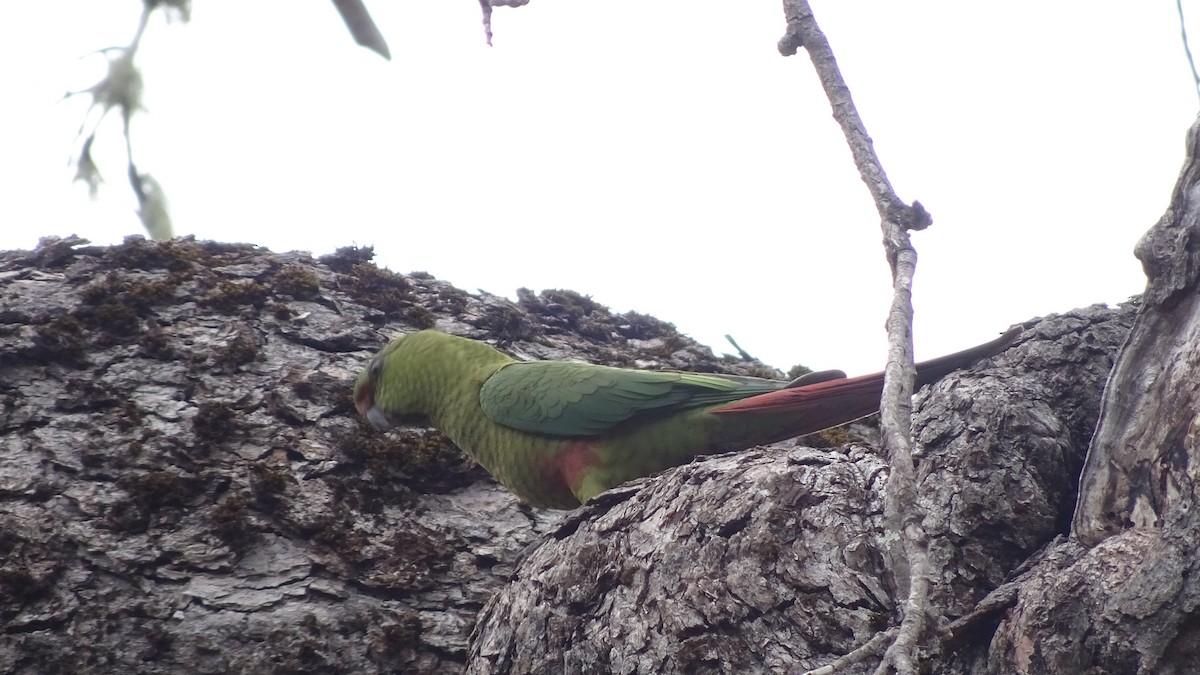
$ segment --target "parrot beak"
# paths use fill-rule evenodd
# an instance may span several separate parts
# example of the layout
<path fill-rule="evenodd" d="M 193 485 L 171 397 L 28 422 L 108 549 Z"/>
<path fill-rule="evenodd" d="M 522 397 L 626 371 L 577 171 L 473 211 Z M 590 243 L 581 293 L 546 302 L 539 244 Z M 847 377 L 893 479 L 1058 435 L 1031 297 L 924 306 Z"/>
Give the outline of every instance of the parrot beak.
<path fill-rule="evenodd" d="M 373 383 L 368 382 L 365 386 L 358 387 L 354 394 L 354 399 L 355 408 L 362 417 L 370 421 L 371 413 L 374 408 L 374 390 Z"/>
<path fill-rule="evenodd" d="M 378 431 L 387 431 L 397 426 L 389 416 L 384 412 L 372 406 L 364 415 L 367 421 Z"/>
<path fill-rule="evenodd" d="M 367 382 L 365 386 L 359 387 L 355 392 L 355 407 L 361 417 L 377 430 L 386 431 L 399 425 L 385 412 L 374 405 L 374 382 Z"/>

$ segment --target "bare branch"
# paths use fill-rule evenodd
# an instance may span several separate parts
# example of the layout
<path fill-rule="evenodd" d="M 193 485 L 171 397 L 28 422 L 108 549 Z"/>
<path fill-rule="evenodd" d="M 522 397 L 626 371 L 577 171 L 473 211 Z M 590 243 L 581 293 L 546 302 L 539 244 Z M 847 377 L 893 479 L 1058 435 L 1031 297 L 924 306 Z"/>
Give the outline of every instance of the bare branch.
<path fill-rule="evenodd" d="M 841 125 L 860 175 L 871 193 L 881 217 L 886 221 L 892 219 L 900 223 L 910 222 L 917 225 L 910 229 L 924 229 L 931 221 L 922 208 L 920 216 L 897 212 L 916 208 L 905 205 L 896 195 L 874 151 L 872 141 L 855 107 L 848 87 L 842 77 L 830 45 L 817 25 L 807 0 L 784 0 L 784 7 L 788 31 L 779 43 L 779 51 L 786 56 L 795 54 L 799 46 L 804 46 L 809 54 L 832 107 L 835 120 Z"/>
<path fill-rule="evenodd" d="M 801 45 L 807 50 L 851 150 L 855 164 L 880 213 L 885 250 L 893 275 L 894 296 L 887 320 L 889 347 L 884 390 L 881 402 L 882 443 L 891 467 L 885 500 L 885 513 L 889 529 L 899 535 L 901 550 L 892 549 L 891 567 L 902 592 L 908 595 L 902 623 L 877 672 L 886 672 L 890 666 L 900 673 L 916 673 L 914 655 L 918 639 L 924 634 L 930 609 L 928 598 L 930 571 L 927 535 L 923 527 L 923 512 L 916 505 L 911 433 L 911 401 L 915 377 L 913 358 L 911 290 L 917 255 L 908 235 L 908 229 L 925 229 L 933 220 L 918 202 L 909 207 L 898 198 L 887 178 L 839 70 L 830 45 L 819 28 L 807 0 L 783 0 L 788 31 L 778 44 L 781 54 L 794 55 Z"/>
<path fill-rule="evenodd" d="M 504 6 L 515 7 L 527 5 L 530 0 L 479 0 L 482 9 L 486 40 L 488 45 L 491 46 L 493 34 L 491 24 L 492 8 L 496 6 Z"/>
<path fill-rule="evenodd" d="M 895 637 L 897 629 L 891 628 L 877 634 L 870 640 L 851 652 L 822 667 L 808 671 L 803 675 L 829 675 L 848 668 L 853 665 L 860 663 L 874 656 L 884 649 L 888 642 Z"/>
<path fill-rule="evenodd" d="M 1194 81 L 1198 96 L 1200 96 L 1200 75 L 1197 71 L 1194 58 L 1191 51 L 1183 11 L 1182 0 L 1176 0 L 1177 8 L 1180 24 L 1182 42 L 1185 53 Z"/>
<path fill-rule="evenodd" d="M 385 39 L 372 18 L 362 0 L 333 0 L 333 3 L 357 44 L 377 53 L 386 59 L 390 60 L 390 51 Z"/>

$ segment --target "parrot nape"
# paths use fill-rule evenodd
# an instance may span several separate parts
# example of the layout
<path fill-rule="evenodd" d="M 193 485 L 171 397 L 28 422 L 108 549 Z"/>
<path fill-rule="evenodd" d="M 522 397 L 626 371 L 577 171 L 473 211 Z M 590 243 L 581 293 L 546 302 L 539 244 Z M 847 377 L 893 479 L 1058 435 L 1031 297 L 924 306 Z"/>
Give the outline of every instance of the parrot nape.
<path fill-rule="evenodd" d="M 394 339 L 370 360 L 353 387 L 356 410 L 380 431 L 404 424 L 429 425 L 437 428 L 514 493 L 533 506 L 570 509 L 620 483 L 687 462 L 697 455 L 734 451 L 831 428 L 878 411 L 883 383 L 883 373 L 847 378 L 839 371 L 811 374 L 790 383 L 758 378 L 708 373 L 639 370 L 561 361 L 517 361 L 485 343 L 425 329 Z M 992 342 L 917 365 L 916 388 L 1008 348 L 1022 332 L 1018 326 Z"/>

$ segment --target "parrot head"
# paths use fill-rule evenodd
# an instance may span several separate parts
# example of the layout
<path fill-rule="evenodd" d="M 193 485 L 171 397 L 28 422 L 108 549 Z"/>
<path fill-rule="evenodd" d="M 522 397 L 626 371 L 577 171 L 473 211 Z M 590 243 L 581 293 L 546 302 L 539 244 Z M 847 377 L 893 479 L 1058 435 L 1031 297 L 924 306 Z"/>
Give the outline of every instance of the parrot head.
<path fill-rule="evenodd" d="M 406 424 L 420 423 L 425 417 L 410 392 L 407 383 L 411 379 L 405 369 L 409 364 L 403 349 L 404 335 L 393 341 L 369 360 L 357 378 L 354 387 L 354 403 L 359 414 L 375 428 L 382 431 Z"/>
<path fill-rule="evenodd" d="M 354 399 L 355 407 L 360 415 L 379 430 L 380 426 L 374 418 L 379 416 L 372 414 L 376 411 L 375 404 L 375 393 L 382 370 L 383 362 L 380 355 L 376 355 L 369 360 L 366 366 L 357 378 L 354 387 Z"/>
<path fill-rule="evenodd" d="M 397 426 L 437 426 L 447 421 L 447 415 L 459 414 L 464 403 L 479 395 L 479 387 L 498 369 L 514 360 L 485 343 L 432 330 L 419 330 L 394 339 L 367 362 L 354 384 L 354 404 L 361 416 L 378 430 L 387 430 Z"/>

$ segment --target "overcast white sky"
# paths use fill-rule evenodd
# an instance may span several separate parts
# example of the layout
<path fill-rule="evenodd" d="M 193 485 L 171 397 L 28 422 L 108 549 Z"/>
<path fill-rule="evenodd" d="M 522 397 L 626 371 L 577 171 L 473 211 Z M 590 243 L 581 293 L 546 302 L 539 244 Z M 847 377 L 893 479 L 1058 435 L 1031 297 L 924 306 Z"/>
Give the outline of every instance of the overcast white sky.
<path fill-rule="evenodd" d="M 394 54 L 390 63 L 354 45 L 328 0 L 197 1 L 191 24 L 152 23 L 140 52 L 148 112 L 134 121 L 135 157 L 167 190 L 177 233 L 323 254 L 345 244 L 375 245 L 378 262 L 402 273 L 422 269 L 462 287 L 513 296 L 516 287 L 574 289 L 614 308 L 652 313 L 722 352 L 726 332 L 767 363 L 866 372 L 883 366 L 889 285 L 877 218 L 805 55 L 784 59 L 774 45 L 785 29 L 779 0 L 608 0 L 534 0 L 524 8 L 495 10 L 495 47 L 484 45 L 477 0 L 367 1 Z M 915 287 L 917 357 L 928 358 L 989 339 L 1015 322 L 1096 302 L 1115 303 L 1141 291 L 1145 282 L 1131 248 L 1164 211 L 1183 157 L 1183 138 L 1198 108 L 1171 0 L 973 3 L 884 0 L 812 1 L 886 168 L 902 199 L 923 201 L 936 223 L 914 239 L 920 256 Z M 32 247 L 41 235 L 74 233 L 105 244 L 141 231 L 127 184 L 117 119 L 101 132 L 96 152 L 108 182 L 96 203 L 72 179 L 66 161 L 86 104 L 82 97 L 60 103 L 63 91 L 87 87 L 104 73 L 104 60 L 88 52 L 129 42 L 141 2 L 65 0 L 8 4 L 0 12 L 0 85 L 5 100 L 0 136 L 0 249 Z M 1183 3 L 1199 17 L 1200 2 Z"/>

